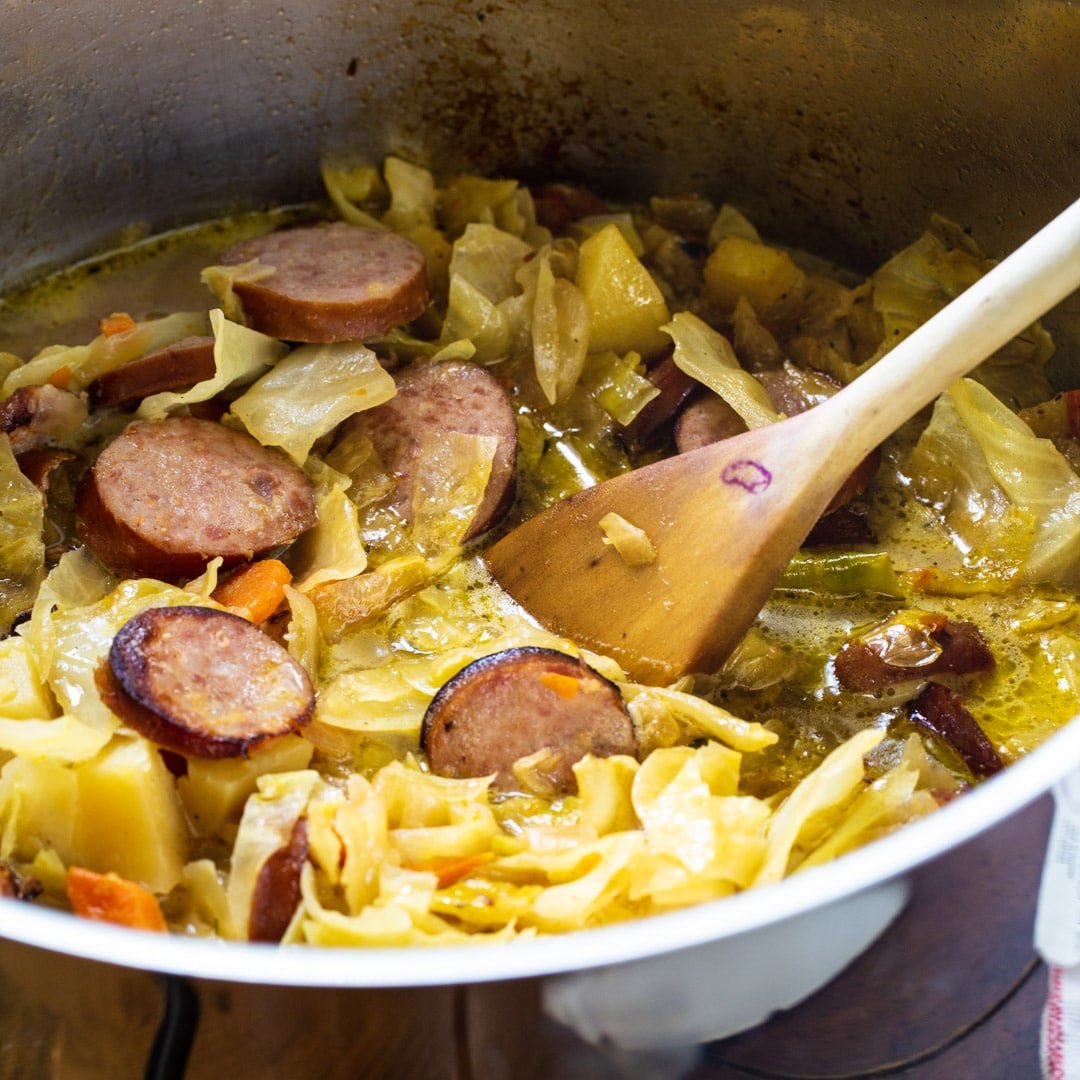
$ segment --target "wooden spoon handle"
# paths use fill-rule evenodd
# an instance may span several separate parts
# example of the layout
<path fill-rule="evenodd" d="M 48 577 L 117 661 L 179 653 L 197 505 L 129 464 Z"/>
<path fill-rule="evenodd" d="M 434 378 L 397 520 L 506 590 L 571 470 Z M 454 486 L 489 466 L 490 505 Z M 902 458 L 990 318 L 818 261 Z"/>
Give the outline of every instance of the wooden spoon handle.
<path fill-rule="evenodd" d="M 838 394 L 814 410 L 833 432 L 833 437 L 851 445 L 851 460 L 858 460 L 895 431 L 905 421 L 1080 286 L 1080 200 L 1075 202 L 961 295 L 897 345 L 887 355 Z"/>

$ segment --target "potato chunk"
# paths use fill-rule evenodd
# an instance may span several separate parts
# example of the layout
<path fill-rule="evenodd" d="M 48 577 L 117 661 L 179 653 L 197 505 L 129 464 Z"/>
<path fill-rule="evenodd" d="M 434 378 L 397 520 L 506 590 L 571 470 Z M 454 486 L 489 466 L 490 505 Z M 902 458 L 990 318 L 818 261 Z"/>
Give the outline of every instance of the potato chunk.
<path fill-rule="evenodd" d="M 708 293 L 722 310 L 732 312 L 740 297 L 745 297 L 757 315 L 765 318 L 781 300 L 801 292 L 806 277 L 786 252 L 730 234 L 722 239 L 709 257 L 704 270 L 704 276 Z"/>
<path fill-rule="evenodd" d="M 610 350 L 620 355 L 634 350 L 644 357 L 660 352 L 671 342 L 658 328 L 669 321 L 668 308 L 659 287 L 635 255 L 617 226 L 611 223 L 590 237 L 581 244 L 576 282 L 586 298 L 590 320 L 589 351 L 593 353 Z"/>
<path fill-rule="evenodd" d="M 173 779 L 156 748 L 143 738 L 116 739 L 97 758 L 77 768 L 79 812 L 72 863 L 100 872 L 112 871 L 157 893 L 168 893 L 179 881 L 187 854 L 189 834 Z"/>

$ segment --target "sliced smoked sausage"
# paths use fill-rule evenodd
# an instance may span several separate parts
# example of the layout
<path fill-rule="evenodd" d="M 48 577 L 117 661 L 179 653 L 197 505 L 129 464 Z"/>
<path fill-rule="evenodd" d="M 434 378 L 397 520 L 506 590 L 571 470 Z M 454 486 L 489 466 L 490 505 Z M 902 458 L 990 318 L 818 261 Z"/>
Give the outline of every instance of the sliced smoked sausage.
<path fill-rule="evenodd" d="M 210 559 L 221 555 L 225 566 L 236 565 L 295 539 L 315 523 L 313 490 L 310 480 L 279 451 L 263 447 L 251 437 L 210 421 L 184 417 L 157 422 L 133 422 L 107 447 L 80 486 L 76 501 L 78 536 L 107 566 L 126 576 L 151 576 L 174 582 L 199 574 Z"/>
<path fill-rule="evenodd" d="M 644 406 L 628 427 L 625 434 L 632 446 L 640 447 L 646 444 L 671 421 L 690 398 L 704 389 L 700 383 L 677 367 L 670 352 L 650 368 L 647 374 L 648 380 L 659 390 L 659 394 Z"/>
<path fill-rule="evenodd" d="M 421 738 L 433 773 L 457 778 L 495 775 L 494 788 L 510 791 L 518 786 L 511 767 L 517 760 L 546 749 L 553 754 L 550 767 L 543 770 L 558 792 L 576 791 L 572 766 L 585 755 L 606 756 L 637 753 L 634 728 L 617 688 L 578 659 L 553 650 L 523 646 L 484 657 L 467 666 L 439 690 L 425 714 Z"/>
<path fill-rule="evenodd" d="M 12 451 L 17 455 L 65 440 L 75 433 L 87 416 L 87 405 L 78 395 L 48 384 L 21 387 L 0 404 L 0 430 L 8 435 Z"/>
<path fill-rule="evenodd" d="M 256 747 L 295 731 L 308 722 L 314 708 L 314 692 L 306 672 L 290 654 L 246 619 L 216 609 L 192 606 L 150 608 L 126 622 L 112 641 L 107 664 L 99 673 L 98 684 L 107 705 L 140 734 L 173 751 L 205 759 L 244 756 Z"/>
<path fill-rule="evenodd" d="M 980 630 L 971 622 L 953 620 L 939 613 L 926 613 L 913 622 L 886 621 L 844 643 L 834 659 L 835 676 L 842 689 L 859 692 L 875 691 L 893 684 L 944 674 L 969 674 L 994 670 L 995 658 Z"/>
<path fill-rule="evenodd" d="M 225 264 L 240 264 L 256 259 L 275 272 L 255 281 L 235 281 L 233 288 L 242 305 L 248 325 L 265 334 L 285 340 L 311 342 L 361 340 L 405 324 L 422 314 L 429 302 L 424 252 L 413 242 L 391 232 L 337 223 L 284 230 L 245 241 L 228 250 L 221 261 Z"/>
<path fill-rule="evenodd" d="M 263 865 L 258 875 L 252 897 L 248 931 L 249 940 L 273 943 L 280 942 L 291 922 L 301 898 L 301 875 L 308 856 L 307 819 L 300 816 L 293 829 L 288 844 L 274 852 Z"/>
<path fill-rule="evenodd" d="M 942 684 L 930 682 L 907 707 L 908 716 L 912 723 L 924 728 L 951 747 L 960 757 L 974 776 L 982 778 L 993 775 L 1005 768 L 1000 755 L 957 693 Z"/>
<path fill-rule="evenodd" d="M 396 378 L 397 395 L 382 405 L 354 415 L 342 425 L 339 442 L 358 434 L 369 438 L 395 485 L 386 500 L 407 523 L 411 523 L 415 473 L 421 438 L 425 434 L 461 433 L 496 437 L 497 444 L 486 491 L 465 539 L 476 537 L 495 525 L 513 503 L 516 470 L 517 428 L 513 407 L 507 392 L 491 374 L 476 365 L 455 361 L 411 368 Z"/>
<path fill-rule="evenodd" d="M 190 337 L 136 359 L 98 377 L 87 387 L 91 403 L 95 407 L 121 406 L 135 403 L 150 395 L 163 392 L 185 390 L 215 375 L 214 341 L 213 337 Z"/>

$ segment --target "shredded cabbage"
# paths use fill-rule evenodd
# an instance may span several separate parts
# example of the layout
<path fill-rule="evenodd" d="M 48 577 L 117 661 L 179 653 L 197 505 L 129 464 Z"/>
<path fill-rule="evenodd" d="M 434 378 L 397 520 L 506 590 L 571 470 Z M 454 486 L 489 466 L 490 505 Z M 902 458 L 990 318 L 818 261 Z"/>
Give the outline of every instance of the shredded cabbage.
<path fill-rule="evenodd" d="M 323 183 L 336 209 L 344 221 L 353 225 L 379 229 L 386 228 L 371 211 L 384 206 L 389 194 L 376 166 L 369 164 L 348 168 L 339 168 L 324 163 L 321 171 Z"/>
<path fill-rule="evenodd" d="M 764 861 L 753 882 L 756 886 L 778 881 L 785 875 L 789 859 L 802 832 L 815 816 L 834 811 L 851 798 L 864 778 L 864 756 L 882 741 L 885 732 L 875 729 L 867 729 L 857 733 L 834 750 L 789 796 L 771 818 L 767 830 L 767 846 Z"/>
<path fill-rule="evenodd" d="M 621 425 L 628 427 L 647 404 L 659 395 L 659 388 L 641 373 L 643 368 L 639 354 L 631 352 L 622 357 L 611 351 L 587 356 L 580 382 L 596 397 L 597 402 Z"/>
<path fill-rule="evenodd" d="M 610 511 L 599 520 L 598 526 L 604 535 L 603 542 L 614 547 L 625 563 L 632 567 L 646 565 L 656 561 L 657 554 L 655 548 L 645 532 L 621 516 Z"/>
<path fill-rule="evenodd" d="M 935 215 L 928 232 L 891 259 L 873 275 L 873 306 L 883 322 L 883 342 L 869 364 L 877 359 L 981 277 L 993 266 L 963 229 Z M 978 367 L 973 375 L 996 395 L 1019 406 L 1032 405 L 1051 396 L 1050 386 L 1042 370 L 1053 352 L 1053 343 L 1037 322 Z"/>

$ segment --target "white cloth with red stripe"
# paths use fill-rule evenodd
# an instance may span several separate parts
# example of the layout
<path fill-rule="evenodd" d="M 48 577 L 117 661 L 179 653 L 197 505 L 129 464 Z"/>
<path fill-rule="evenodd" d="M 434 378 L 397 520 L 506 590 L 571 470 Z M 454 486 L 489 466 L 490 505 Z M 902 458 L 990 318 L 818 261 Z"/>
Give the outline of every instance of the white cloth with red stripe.
<path fill-rule="evenodd" d="M 1043 1015 L 1041 1039 L 1042 1074 L 1048 1080 L 1080 1080 L 1080 773 L 1074 773 L 1054 789 L 1055 811 L 1041 884 L 1035 931 L 1035 946 L 1049 968 L 1048 996 Z"/>

